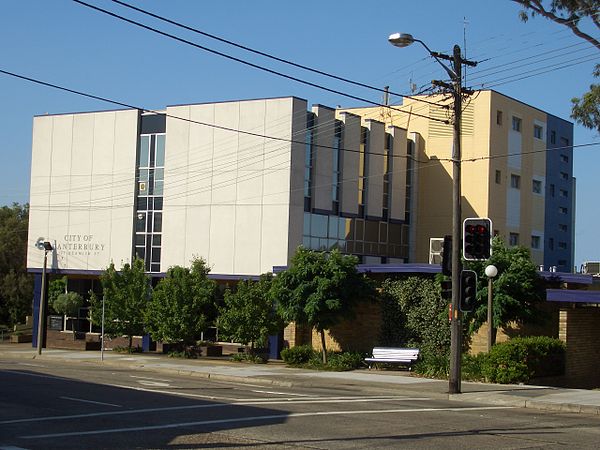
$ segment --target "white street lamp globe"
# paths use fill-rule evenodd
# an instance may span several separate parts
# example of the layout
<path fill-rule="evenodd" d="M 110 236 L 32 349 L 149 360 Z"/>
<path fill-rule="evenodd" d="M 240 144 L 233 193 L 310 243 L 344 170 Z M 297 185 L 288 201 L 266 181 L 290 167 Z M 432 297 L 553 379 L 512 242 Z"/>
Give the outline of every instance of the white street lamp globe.
<path fill-rule="evenodd" d="M 485 269 L 485 275 L 489 278 L 493 278 L 497 275 L 498 271 L 498 269 L 493 265 L 488 265 Z"/>

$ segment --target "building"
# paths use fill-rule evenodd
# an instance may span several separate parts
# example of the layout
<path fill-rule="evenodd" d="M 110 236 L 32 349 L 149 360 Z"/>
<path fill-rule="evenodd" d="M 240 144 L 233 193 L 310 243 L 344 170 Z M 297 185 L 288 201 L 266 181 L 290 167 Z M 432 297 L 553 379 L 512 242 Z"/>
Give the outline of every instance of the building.
<path fill-rule="evenodd" d="M 523 245 L 530 248 L 533 260 L 538 264 L 554 270 L 569 272 L 573 270 L 574 259 L 575 183 L 573 176 L 573 124 L 494 91 L 478 91 L 465 102 L 462 124 L 461 158 L 462 162 L 462 217 L 488 217 L 492 219 L 494 230 L 508 245 Z M 402 105 L 392 108 L 358 108 L 346 110 L 365 118 L 372 118 L 405 129 L 415 147 L 415 174 L 419 175 L 412 189 L 416 213 L 411 243 L 415 248 L 415 262 L 428 261 L 430 238 L 440 238 L 451 233 L 452 201 L 452 165 L 451 161 L 453 126 L 442 121 L 450 119 L 449 101 L 439 97 L 437 103 L 425 103 L 419 100 L 436 101 L 435 97 L 406 98 Z"/>
<path fill-rule="evenodd" d="M 291 97 L 283 98 L 173 106 L 155 114 L 126 110 L 39 116 L 34 118 L 29 233 L 28 268 L 39 275 L 44 255 L 35 244 L 47 239 L 55 248 L 47 268 L 53 273 L 93 279 L 112 262 L 118 267 L 136 257 L 144 259 L 147 271 L 158 277 L 173 265 L 188 265 L 193 257 L 205 257 L 216 278 L 252 276 L 273 270 L 274 266 L 285 266 L 299 245 L 326 250 L 334 248 L 359 256 L 364 263 L 404 262 L 408 260 L 408 228 L 406 224 L 406 166 L 407 138 L 404 130 L 316 104 L 308 111 L 306 100 Z"/>

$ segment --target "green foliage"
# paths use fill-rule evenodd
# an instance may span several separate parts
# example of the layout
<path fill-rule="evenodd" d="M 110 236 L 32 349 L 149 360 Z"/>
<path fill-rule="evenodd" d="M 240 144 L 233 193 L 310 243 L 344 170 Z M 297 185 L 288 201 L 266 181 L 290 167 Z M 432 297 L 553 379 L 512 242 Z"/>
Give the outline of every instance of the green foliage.
<path fill-rule="evenodd" d="M 27 273 L 26 267 L 28 224 L 29 204 L 21 205 L 15 203 L 11 206 L 4 206 L 0 208 L 0 323 L 11 325 L 25 321 L 25 316 L 31 314 L 33 294 L 33 277 Z"/>
<path fill-rule="evenodd" d="M 284 362 L 289 365 L 295 366 L 307 363 L 317 352 L 309 345 L 302 345 L 284 349 L 281 352 L 281 356 Z"/>
<path fill-rule="evenodd" d="M 344 319 L 352 317 L 354 307 L 359 301 L 368 299 L 374 296 L 372 284 L 364 275 L 358 273 L 356 267 L 358 261 L 356 257 L 342 254 L 336 250 L 329 253 L 313 251 L 300 247 L 292 259 L 289 268 L 278 275 L 273 282 L 273 294 L 278 303 L 278 309 L 283 319 L 287 322 L 295 322 L 302 325 L 307 325 L 321 333 L 321 340 L 323 348 L 323 363 L 327 362 L 327 352 L 325 346 L 324 331 L 339 323 Z"/>
<path fill-rule="evenodd" d="M 498 383 L 514 383 L 527 382 L 532 378 L 537 376 L 558 375 L 562 374 L 564 370 L 565 344 L 561 341 L 550 337 L 538 336 L 540 337 L 530 337 L 516 338 L 493 346 L 489 354 L 483 361 L 481 365 L 481 372 L 486 381 Z"/>
<path fill-rule="evenodd" d="M 583 94 L 581 98 L 574 98 L 571 100 L 572 104 L 572 113 L 571 117 L 586 128 L 593 129 L 600 131 L 600 84 L 591 84 L 589 91 Z M 597 65 L 594 74 L 596 78 L 600 77 L 600 65 Z"/>
<path fill-rule="evenodd" d="M 75 292 L 69 292 L 65 293 L 63 292 L 56 297 L 53 302 L 52 306 L 55 311 L 59 314 L 70 316 L 74 316 L 78 312 L 78 308 L 82 307 L 83 301 L 83 297 Z"/>
<path fill-rule="evenodd" d="M 58 313 L 53 306 L 58 296 L 67 292 L 67 277 L 63 275 L 63 277 L 53 280 L 48 283 L 48 304 L 54 311 Z"/>
<path fill-rule="evenodd" d="M 106 269 L 100 277 L 105 303 L 105 334 L 113 336 L 119 336 L 126 335 L 129 339 L 129 348 L 132 348 L 132 339 L 134 335 L 141 335 L 144 331 L 144 320 L 146 307 L 151 294 L 150 279 L 145 273 L 143 260 L 136 259 L 132 265 L 126 264 L 122 267 L 121 271 L 117 271 L 113 263 Z M 100 325 L 102 317 L 102 299 L 91 292 L 91 319 L 94 324 Z"/>
<path fill-rule="evenodd" d="M 270 293 L 273 278 L 271 274 L 265 274 L 260 277 L 259 281 L 241 280 L 238 284 L 235 291 L 225 291 L 224 306 L 219 309 L 219 326 L 221 334 L 235 341 L 246 345 L 250 344 L 253 352 L 256 344 L 266 343 L 268 336 L 275 334 L 283 327 L 283 321 L 277 313 L 274 301 Z"/>
<path fill-rule="evenodd" d="M 382 286 L 385 307 L 383 317 L 383 330 L 387 339 L 393 336 L 393 341 L 382 342 L 383 345 L 390 345 L 420 348 L 422 355 L 442 355 L 447 357 L 450 346 L 450 327 L 448 321 L 448 303 L 440 297 L 440 284 L 438 280 L 421 277 L 409 277 L 401 280 L 386 280 Z M 396 331 L 392 333 L 394 326 Z"/>
<path fill-rule="evenodd" d="M 438 353 L 425 351 L 421 351 L 419 356 L 419 360 L 413 365 L 413 372 L 426 377 L 442 379 L 447 379 L 449 372 L 449 355 L 446 353 Z"/>
<path fill-rule="evenodd" d="M 260 355 L 249 353 L 239 353 L 231 355 L 231 358 L 233 361 L 257 364 L 263 364 L 267 363 L 268 357 L 265 355 Z"/>
<path fill-rule="evenodd" d="M 521 323 L 538 322 L 544 318 L 539 312 L 537 306 L 545 299 L 544 282 L 539 276 L 536 267 L 531 260 L 529 250 L 521 246 L 507 248 L 499 237 L 493 237 L 493 253 L 490 259 L 484 262 L 465 262 L 465 269 L 476 270 L 479 282 L 477 307 L 473 312 L 465 315 L 465 323 L 470 323 L 470 333 L 477 331 L 481 325 L 487 321 L 487 311 L 488 283 L 485 274 L 485 267 L 490 264 L 496 265 L 499 274 L 493 279 L 493 322 L 494 328 L 504 327 L 511 322 Z"/>
<path fill-rule="evenodd" d="M 142 353 L 142 348 L 138 346 L 134 347 L 130 346 L 126 347 L 122 346 L 116 346 L 112 348 L 112 352 L 123 353 L 131 354 L 138 353 Z"/>
<path fill-rule="evenodd" d="M 186 344 L 193 344 L 200 336 L 201 332 L 206 330 L 215 314 L 215 306 L 216 282 L 208 278 L 210 269 L 203 259 L 195 259 L 189 269 L 179 266 L 175 266 L 169 269 L 164 279 L 160 281 L 154 290 L 152 298 L 148 304 L 145 314 L 147 327 L 154 339 L 168 343 L 182 342 Z"/>
<path fill-rule="evenodd" d="M 329 354 L 327 363 L 326 370 L 339 371 L 345 371 L 354 370 L 360 368 L 364 366 L 364 357 L 366 356 L 361 353 L 357 352 L 337 352 Z"/>

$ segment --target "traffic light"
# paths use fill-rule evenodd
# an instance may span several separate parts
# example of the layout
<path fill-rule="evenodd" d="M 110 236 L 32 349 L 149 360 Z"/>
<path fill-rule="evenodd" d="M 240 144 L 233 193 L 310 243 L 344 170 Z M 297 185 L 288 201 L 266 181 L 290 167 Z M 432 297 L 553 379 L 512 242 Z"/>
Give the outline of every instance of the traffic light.
<path fill-rule="evenodd" d="M 466 218 L 463 223 L 463 256 L 465 260 L 474 261 L 488 260 L 491 255 L 491 236 L 492 224 L 490 219 L 486 218 Z"/>
<path fill-rule="evenodd" d="M 442 299 L 447 300 L 451 300 L 452 296 L 452 281 L 450 280 L 442 280 L 441 283 L 441 295 Z"/>
<path fill-rule="evenodd" d="M 442 255 L 442 274 L 447 276 L 451 276 L 452 268 L 452 236 L 446 235 L 444 237 Z"/>
<path fill-rule="evenodd" d="M 461 272 L 460 289 L 460 303 L 459 307 L 462 312 L 468 312 L 473 310 L 475 306 L 476 302 L 477 284 L 477 276 L 476 272 L 469 270 L 464 270 Z"/>

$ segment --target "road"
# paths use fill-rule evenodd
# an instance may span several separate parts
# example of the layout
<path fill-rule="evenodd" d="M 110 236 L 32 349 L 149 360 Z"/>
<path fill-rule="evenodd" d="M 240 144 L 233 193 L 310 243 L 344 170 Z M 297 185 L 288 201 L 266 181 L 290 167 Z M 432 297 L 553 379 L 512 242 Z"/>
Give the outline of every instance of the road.
<path fill-rule="evenodd" d="M 402 391 L 358 390 L 331 386 L 320 388 L 280 388 L 212 381 L 207 379 L 125 368 L 45 360 L 31 361 L 0 360 L 0 449 L 24 449 L 237 448 L 292 448 L 329 449 L 384 448 L 495 448 L 597 448 L 600 437 L 600 418 L 596 416 L 557 414 L 508 407 L 471 404 Z"/>

